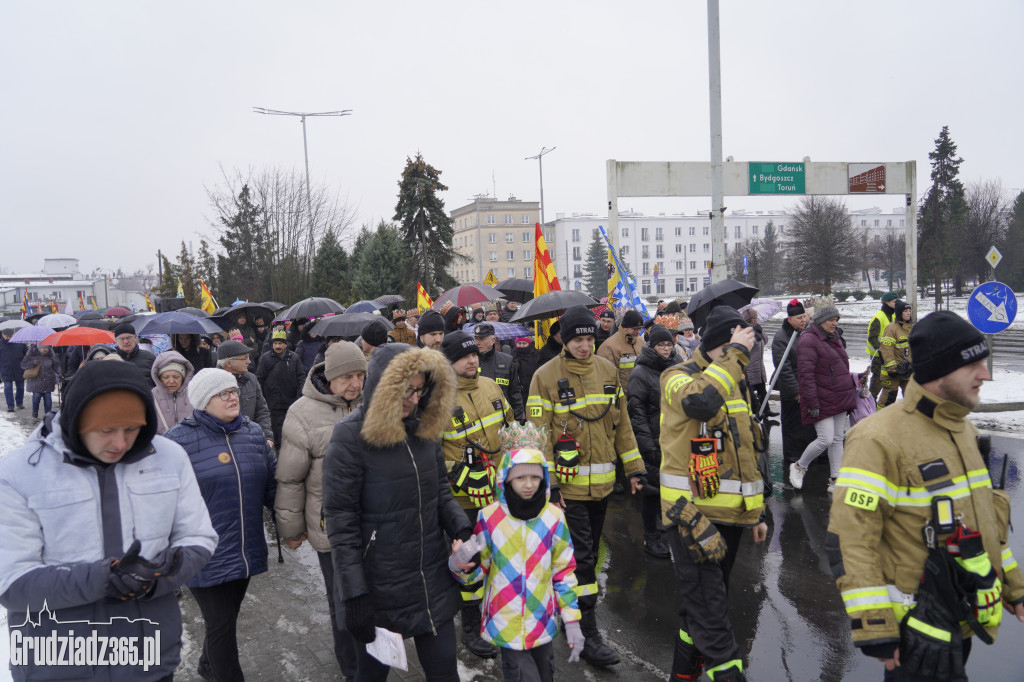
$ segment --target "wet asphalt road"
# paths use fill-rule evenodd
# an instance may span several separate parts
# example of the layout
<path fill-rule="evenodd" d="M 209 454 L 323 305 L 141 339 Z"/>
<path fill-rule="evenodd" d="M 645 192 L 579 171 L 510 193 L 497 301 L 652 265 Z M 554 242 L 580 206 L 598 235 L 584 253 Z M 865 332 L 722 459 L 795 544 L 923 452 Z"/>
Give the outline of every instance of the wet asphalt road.
<path fill-rule="evenodd" d="M 847 615 L 830 572 L 824 546 L 831 498 L 825 491 L 828 461 L 823 455 L 808 473 L 804 492 L 782 491 L 779 483 L 770 502 L 769 538 L 762 546 L 745 539 L 731 577 L 730 615 L 750 680 L 881 680 L 883 664 L 860 653 L 851 644 Z M 611 500 L 603 548 L 604 570 L 599 577 L 604 593 L 598 609 L 600 627 L 624 657 L 623 663 L 608 672 L 559 663 L 560 679 L 667 679 L 671 667 L 673 639 L 678 625 L 674 575 L 670 561 L 653 559 L 643 552 L 638 500 L 628 495 L 614 495 Z M 972 680 L 1024 680 L 1024 624 L 1006 616 L 997 643 L 989 647 L 977 642 L 969 659 L 968 672 Z M 999 462 L 1008 449 L 1019 463 L 1024 455 L 1024 440 L 996 437 L 993 444 L 993 461 Z M 1018 519 L 1024 500 L 1018 466 L 1011 466 L 1007 478 Z M 777 428 L 771 433 L 773 479 L 781 481 L 781 438 Z M 1017 558 L 1024 558 L 1024 533 L 1011 534 L 1010 544 Z M 559 658 L 566 648 L 559 642 Z"/>

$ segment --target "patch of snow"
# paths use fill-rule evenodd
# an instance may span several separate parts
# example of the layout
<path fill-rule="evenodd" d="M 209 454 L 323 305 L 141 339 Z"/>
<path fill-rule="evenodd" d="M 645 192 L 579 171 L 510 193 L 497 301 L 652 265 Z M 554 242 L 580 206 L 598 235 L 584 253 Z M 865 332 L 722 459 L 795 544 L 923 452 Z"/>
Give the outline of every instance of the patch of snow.
<path fill-rule="evenodd" d="M 970 420 L 977 428 L 997 433 L 998 435 L 1024 439 L 1024 411 L 1009 411 L 1010 412 L 974 413 L 970 416 Z"/>

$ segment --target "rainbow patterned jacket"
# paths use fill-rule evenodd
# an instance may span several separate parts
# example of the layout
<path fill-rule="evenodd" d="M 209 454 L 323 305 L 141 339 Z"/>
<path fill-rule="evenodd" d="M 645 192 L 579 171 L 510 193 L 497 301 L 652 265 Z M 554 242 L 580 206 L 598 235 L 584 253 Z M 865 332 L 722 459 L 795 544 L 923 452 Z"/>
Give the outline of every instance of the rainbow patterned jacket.
<path fill-rule="evenodd" d="M 543 472 L 544 488 L 536 494 L 550 495 L 548 468 L 543 453 L 536 449 L 523 448 L 509 451 L 503 456 L 496 484 L 496 501 L 481 509 L 474 533 L 483 539 L 485 546 L 480 555 L 480 564 L 470 573 L 454 572 L 456 579 L 466 585 L 485 580 L 481 637 L 497 646 L 518 650 L 528 650 L 551 642 L 557 630 L 555 615 L 559 612 L 565 622 L 579 621 L 581 616 L 577 603 L 575 565 L 572 543 L 562 510 L 548 501 L 535 519 L 521 520 L 511 515 L 505 501 L 505 477 L 513 465 L 527 463 L 539 464 Z"/>

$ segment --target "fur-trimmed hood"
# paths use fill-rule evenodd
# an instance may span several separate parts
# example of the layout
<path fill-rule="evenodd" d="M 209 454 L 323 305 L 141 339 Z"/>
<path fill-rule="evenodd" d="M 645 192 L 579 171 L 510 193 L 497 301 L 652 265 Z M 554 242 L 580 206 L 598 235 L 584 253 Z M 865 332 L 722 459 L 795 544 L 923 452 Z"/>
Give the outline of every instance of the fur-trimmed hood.
<path fill-rule="evenodd" d="M 415 436 L 424 440 L 436 440 L 440 438 L 454 408 L 456 396 L 456 378 L 450 364 L 440 352 L 425 348 L 415 348 L 399 342 L 377 347 L 370 359 L 363 393 L 364 421 L 360 434 L 367 443 L 376 448 L 392 447 L 407 438 L 406 425 L 415 428 Z M 419 373 L 424 373 L 430 388 L 420 399 L 418 418 L 412 421 L 402 418 L 402 403 L 409 379 Z"/>

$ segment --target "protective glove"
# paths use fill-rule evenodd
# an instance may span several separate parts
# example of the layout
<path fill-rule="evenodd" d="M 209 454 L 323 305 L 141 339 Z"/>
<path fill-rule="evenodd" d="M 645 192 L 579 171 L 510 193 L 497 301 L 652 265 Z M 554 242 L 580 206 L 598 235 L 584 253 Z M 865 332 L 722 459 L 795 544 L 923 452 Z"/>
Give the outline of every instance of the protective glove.
<path fill-rule="evenodd" d="M 146 568 L 150 563 L 138 555 L 142 544 L 136 538 L 122 557 L 111 561 L 107 587 L 107 593 L 110 598 L 122 601 L 141 598 L 150 593 L 154 586 L 156 576 L 151 568 Z"/>
<path fill-rule="evenodd" d="M 484 507 L 494 501 L 493 487 L 495 480 L 494 469 L 485 465 L 481 462 L 471 466 L 463 487 L 470 499 L 476 507 Z"/>
<path fill-rule="evenodd" d="M 449 567 L 452 572 L 457 573 L 465 572 L 456 564 L 460 563 L 465 564 L 473 563 L 479 565 L 479 554 L 485 545 L 482 535 L 473 535 L 458 547 L 449 559 Z"/>
<path fill-rule="evenodd" d="M 984 548 L 981 533 L 960 524 L 947 542 L 948 548 L 956 563 L 969 573 L 972 584 L 966 586 L 974 605 L 974 615 L 978 623 L 983 626 L 999 626 L 1002 616 L 1002 584 L 995 571 Z"/>
<path fill-rule="evenodd" d="M 574 663 L 579 662 L 581 653 L 584 647 L 585 639 L 582 633 L 579 621 L 572 622 L 564 622 L 564 627 L 567 641 L 570 648 L 570 656 L 567 662 Z"/>
<path fill-rule="evenodd" d="M 364 594 L 357 597 L 345 600 L 345 627 L 357 641 L 367 644 L 374 642 L 375 634 L 372 597 L 368 594 Z"/>
<path fill-rule="evenodd" d="M 935 595 L 923 589 L 916 594 L 916 606 L 904 617 L 901 629 L 900 662 L 903 672 L 915 679 L 967 680 L 963 658 L 961 629 L 950 612 Z"/>
<path fill-rule="evenodd" d="M 819 409 L 809 409 L 808 412 L 808 416 L 814 419 L 818 418 L 818 417 L 820 413 Z"/>
<path fill-rule="evenodd" d="M 579 461 L 578 442 L 574 438 L 563 432 L 559 437 L 554 445 L 555 463 L 555 472 L 559 483 L 565 484 L 570 482 L 579 473 Z"/>
<path fill-rule="evenodd" d="M 717 454 L 713 449 L 707 453 L 691 453 L 689 465 L 689 473 L 691 481 L 695 484 L 697 496 L 704 499 L 714 497 L 718 492 L 720 484 L 720 478 L 718 470 L 718 463 Z"/>
<path fill-rule="evenodd" d="M 670 521 L 677 525 L 683 543 L 695 564 L 707 561 L 718 563 L 724 558 L 726 551 L 726 545 L 723 538 L 712 523 L 706 518 L 695 504 L 684 497 L 680 497 L 666 513 Z"/>

